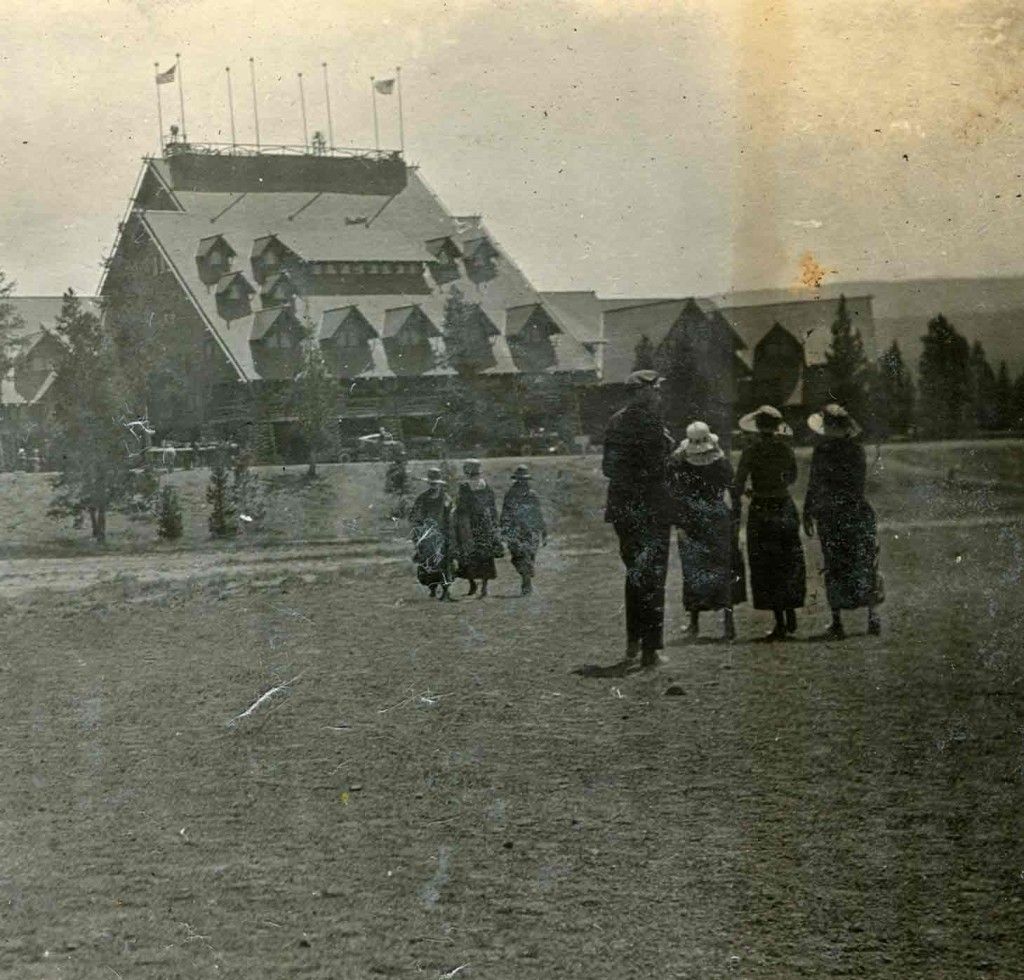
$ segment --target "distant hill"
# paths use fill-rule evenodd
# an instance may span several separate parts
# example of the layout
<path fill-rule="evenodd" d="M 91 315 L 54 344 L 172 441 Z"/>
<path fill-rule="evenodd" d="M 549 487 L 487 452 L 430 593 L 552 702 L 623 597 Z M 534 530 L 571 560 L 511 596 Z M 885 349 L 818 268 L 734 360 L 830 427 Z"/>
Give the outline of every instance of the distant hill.
<path fill-rule="evenodd" d="M 872 294 L 877 351 L 884 351 L 894 339 L 898 341 L 908 363 L 915 372 L 921 351 L 920 338 L 924 335 L 928 321 L 941 312 L 970 343 L 980 340 L 994 369 L 1005 359 L 1013 377 L 1024 369 L 1024 277 L 1006 278 L 974 278 L 909 280 L 894 282 L 874 281 L 830 284 L 829 294 L 840 291 L 853 295 Z"/>

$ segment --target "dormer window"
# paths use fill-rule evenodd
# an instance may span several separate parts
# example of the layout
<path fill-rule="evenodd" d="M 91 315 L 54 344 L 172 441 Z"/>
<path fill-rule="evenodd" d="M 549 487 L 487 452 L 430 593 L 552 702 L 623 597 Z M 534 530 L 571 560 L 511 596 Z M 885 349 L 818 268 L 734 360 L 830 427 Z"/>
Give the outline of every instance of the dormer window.
<path fill-rule="evenodd" d="M 269 276 L 285 267 L 297 267 L 300 263 L 299 257 L 286 246 L 273 234 L 254 240 L 251 253 L 251 260 L 253 275 L 257 282 L 261 283 Z"/>
<path fill-rule="evenodd" d="M 537 303 L 511 308 L 506 313 L 506 337 L 510 340 L 520 341 L 526 343 L 536 343 L 548 340 L 552 334 L 560 333 L 561 330 L 541 304 Z"/>
<path fill-rule="evenodd" d="M 237 271 L 223 275 L 217 282 L 215 294 L 218 310 L 221 316 L 228 320 L 237 319 L 248 314 L 250 310 L 250 298 L 255 290 L 242 273 Z"/>
<path fill-rule="evenodd" d="M 290 303 L 298 291 L 291 276 L 287 272 L 273 273 L 265 279 L 261 287 L 260 293 L 264 306 L 275 306 Z"/>
<path fill-rule="evenodd" d="M 461 274 L 458 264 L 458 259 L 462 256 L 462 252 L 451 238 L 444 237 L 436 239 L 428 240 L 425 244 L 427 250 L 433 257 L 433 261 L 429 263 L 430 272 L 436 283 L 441 285 L 459 278 Z"/>
<path fill-rule="evenodd" d="M 473 280 L 479 282 L 494 278 L 497 274 L 496 261 L 499 254 L 487 237 L 479 237 L 463 242 L 462 247 L 463 262 L 468 276 Z"/>
<path fill-rule="evenodd" d="M 237 255 L 234 250 L 222 235 L 217 234 L 203 239 L 199 243 L 196 255 L 197 269 L 201 280 L 208 285 L 214 284 L 226 273 L 230 271 L 232 259 Z"/>

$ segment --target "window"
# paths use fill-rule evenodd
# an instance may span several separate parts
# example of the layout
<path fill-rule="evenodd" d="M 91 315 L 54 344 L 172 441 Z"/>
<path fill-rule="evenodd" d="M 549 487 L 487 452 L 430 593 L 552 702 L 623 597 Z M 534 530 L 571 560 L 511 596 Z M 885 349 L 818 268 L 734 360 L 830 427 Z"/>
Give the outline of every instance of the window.
<path fill-rule="evenodd" d="M 363 331 L 356 325 L 345 325 L 339 329 L 337 336 L 337 347 L 345 349 L 361 348 L 365 343 Z"/>
<path fill-rule="evenodd" d="M 272 268 L 278 266 L 278 257 L 276 253 L 273 249 L 269 249 L 264 252 L 263 259 L 263 264 L 268 267 Z"/>

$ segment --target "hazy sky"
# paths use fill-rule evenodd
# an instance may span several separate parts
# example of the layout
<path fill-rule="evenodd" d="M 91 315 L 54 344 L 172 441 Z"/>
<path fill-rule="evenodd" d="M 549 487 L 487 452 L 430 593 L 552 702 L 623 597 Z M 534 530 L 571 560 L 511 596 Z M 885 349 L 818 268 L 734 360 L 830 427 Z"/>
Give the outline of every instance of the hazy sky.
<path fill-rule="evenodd" d="M 0 221 L 0 268 L 18 280 L 21 293 L 92 292 L 144 155 L 158 148 L 153 63 L 166 67 L 182 52 L 188 134 L 193 141 L 228 139 L 224 65 L 232 65 L 239 140 L 253 139 L 247 58 L 257 57 L 263 142 L 302 142 L 296 71 L 306 73 L 310 129 L 325 126 L 320 62 L 330 62 L 336 142 L 373 145 L 368 75 L 387 76 L 404 66 L 407 154 L 454 213 L 483 213 L 493 234 L 541 288 L 592 288 L 612 294 L 681 294 L 794 283 L 805 252 L 841 279 L 1024 273 L 1023 16 L 1012 3 L 875 0 L 673 0 L 632 2 L 345 0 L 50 0 L 6 5 L 0 70 L 0 161 L 4 198 Z M 394 97 L 379 99 L 383 140 L 398 145 Z M 163 86 L 165 126 L 178 121 L 177 87 Z"/>

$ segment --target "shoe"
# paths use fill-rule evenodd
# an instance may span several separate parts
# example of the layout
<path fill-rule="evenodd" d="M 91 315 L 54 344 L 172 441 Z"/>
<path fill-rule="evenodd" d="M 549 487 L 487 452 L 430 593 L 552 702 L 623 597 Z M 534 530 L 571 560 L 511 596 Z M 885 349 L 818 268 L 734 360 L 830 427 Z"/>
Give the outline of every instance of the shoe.
<path fill-rule="evenodd" d="M 470 584 L 469 589 L 466 594 L 467 596 L 471 596 L 477 593 L 477 584 L 475 580 L 470 580 Z"/>
<path fill-rule="evenodd" d="M 813 635 L 808 638 L 812 641 L 821 642 L 832 642 L 844 640 L 846 636 L 844 628 L 832 625 L 822 633 Z"/>
<path fill-rule="evenodd" d="M 638 642 L 634 641 L 628 641 L 625 654 L 625 660 L 629 661 L 637 658 L 640 650 L 640 646 Z"/>
<path fill-rule="evenodd" d="M 524 596 L 532 594 L 532 584 L 529 579 L 524 579 L 521 586 L 521 592 L 520 594 Z"/>
<path fill-rule="evenodd" d="M 435 598 L 437 593 L 437 586 L 429 586 L 429 594 L 431 598 Z"/>
<path fill-rule="evenodd" d="M 666 659 L 656 650 L 642 650 L 640 665 L 642 669 L 654 669 L 666 663 Z"/>
<path fill-rule="evenodd" d="M 868 636 L 880 636 L 882 631 L 882 627 L 880 618 L 875 617 L 868 620 L 867 630 Z"/>
<path fill-rule="evenodd" d="M 457 602 L 456 598 L 450 594 L 450 593 L 447 589 L 442 591 L 439 597 L 439 601 L 446 602 Z"/>
<path fill-rule="evenodd" d="M 770 632 L 759 638 L 758 642 L 763 642 L 767 643 L 785 641 L 789 639 L 790 634 L 783 624 L 773 628 Z"/>
<path fill-rule="evenodd" d="M 797 629 L 797 619 L 795 611 L 796 610 L 790 609 L 785 611 L 785 625 L 788 633 L 795 633 Z"/>

